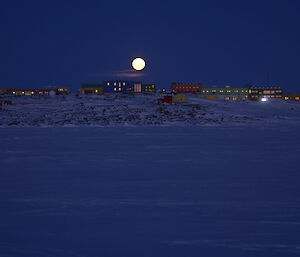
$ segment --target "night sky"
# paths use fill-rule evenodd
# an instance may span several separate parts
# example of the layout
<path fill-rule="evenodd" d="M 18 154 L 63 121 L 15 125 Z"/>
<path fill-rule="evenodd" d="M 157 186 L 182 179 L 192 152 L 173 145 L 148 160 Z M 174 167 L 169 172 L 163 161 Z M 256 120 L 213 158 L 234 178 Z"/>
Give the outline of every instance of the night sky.
<path fill-rule="evenodd" d="M 135 75 L 130 69 L 131 60 L 138 55 L 146 59 L 147 67 L 140 78 L 132 78 L 146 82 L 156 82 L 160 88 L 170 88 L 172 81 L 202 82 L 208 87 L 214 85 L 223 86 L 228 85 L 240 87 L 248 83 L 277 85 L 283 87 L 286 92 L 300 93 L 299 61 L 300 57 L 300 0 L 265 1 L 261 0 L 243 1 L 222 0 L 192 1 L 134 1 L 102 1 L 96 0 L 74 1 L 14 1 L 1 1 L 0 14 L 0 28 L 1 32 L 0 49 L 0 88 L 11 86 L 28 87 L 35 87 L 47 85 L 60 85 L 68 87 L 74 91 L 78 89 L 81 83 L 99 83 L 103 80 L 123 76 Z"/>

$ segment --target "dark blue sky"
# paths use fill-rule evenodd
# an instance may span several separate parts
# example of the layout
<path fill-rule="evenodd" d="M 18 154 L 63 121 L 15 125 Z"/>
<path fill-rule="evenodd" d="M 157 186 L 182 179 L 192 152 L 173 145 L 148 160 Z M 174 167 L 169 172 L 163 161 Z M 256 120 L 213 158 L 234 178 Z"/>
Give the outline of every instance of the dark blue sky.
<path fill-rule="evenodd" d="M 59 84 L 75 90 L 84 82 L 100 82 L 104 79 L 112 78 L 122 71 L 130 70 L 132 57 L 141 56 L 147 60 L 147 67 L 141 80 L 158 83 L 159 87 L 169 87 L 172 81 L 202 81 L 205 86 L 218 85 L 242 86 L 248 83 L 262 84 L 268 80 L 273 84 L 281 85 L 287 91 L 300 92 L 299 60 L 300 56 L 300 0 L 265 1 L 261 0 L 243 1 L 224 0 L 191 1 L 187 0 L 177 3 L 170 1 L 97 1 L 90 0 L 80 1 L 35 1 L 31 0 L 21 1 L 1 1 L 0 18 L 1 39 L 0 44 L 0 66 L 1 70 L 0 87 L 15 85 L 22 87 L 32 87 L 53 84 Z"/>

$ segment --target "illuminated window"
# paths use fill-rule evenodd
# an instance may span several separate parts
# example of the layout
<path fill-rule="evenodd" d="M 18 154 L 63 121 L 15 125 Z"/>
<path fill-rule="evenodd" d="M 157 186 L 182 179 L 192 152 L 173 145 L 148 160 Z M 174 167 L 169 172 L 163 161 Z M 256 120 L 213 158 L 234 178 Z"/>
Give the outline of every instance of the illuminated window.
<path fill-rule="evenodd" d="M 108 81 L 107 85 L 109 86 L 110 84 Z"/>
<path fill-rule="evenodd" d="M 119 91 L 121 91 L 121 88 L 119 88 Z"/>
<path fill-rule="evenodd" d="M 127 83 L 123 82 L 123 86 L 127 85 L 125 84 Z"/>
<path fill-rule="evenodd" d="M 114 91 L 117 91 L 116 87 L 115 89 L 114 87 Z"/>
<path fill-rule="evenodd" d="M 114 86 L 116 86 L 116 82 L 114 82 Z"/>
<path fill-rule="evenodd" d="M 299 100 L 300 98 L 299 97 L 295 97 L 295 100 Z"/>

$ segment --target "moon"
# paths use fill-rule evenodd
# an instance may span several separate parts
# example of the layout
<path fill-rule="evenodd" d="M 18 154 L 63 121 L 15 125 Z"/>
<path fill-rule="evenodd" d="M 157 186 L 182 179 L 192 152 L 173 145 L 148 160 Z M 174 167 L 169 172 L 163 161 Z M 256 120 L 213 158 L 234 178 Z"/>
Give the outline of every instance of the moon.
<path fill-rule="evenodd" d="M 132 62 L 132 65 L 133 69 L 137 70 L 135 71 L 140 71 L 144 69 L 146 65 L 146 63 L 144 59 L 139 57 L 135 58 Z"/>

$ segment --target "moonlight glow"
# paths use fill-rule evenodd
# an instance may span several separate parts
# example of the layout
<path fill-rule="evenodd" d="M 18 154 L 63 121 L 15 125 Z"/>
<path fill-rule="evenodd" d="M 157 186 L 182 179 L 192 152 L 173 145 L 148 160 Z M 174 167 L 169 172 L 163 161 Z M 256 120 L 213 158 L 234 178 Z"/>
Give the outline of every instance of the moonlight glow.
<path fill-rule="evenodd" d="M 140 71 L 144 69 L 146 65 L 145 61 L 141 58 L 135 58 L 132 62 L 132 66 L 135 70 Z"/>

